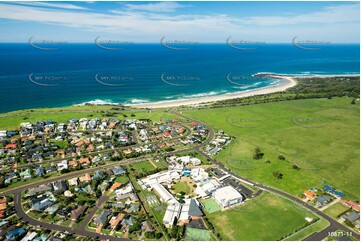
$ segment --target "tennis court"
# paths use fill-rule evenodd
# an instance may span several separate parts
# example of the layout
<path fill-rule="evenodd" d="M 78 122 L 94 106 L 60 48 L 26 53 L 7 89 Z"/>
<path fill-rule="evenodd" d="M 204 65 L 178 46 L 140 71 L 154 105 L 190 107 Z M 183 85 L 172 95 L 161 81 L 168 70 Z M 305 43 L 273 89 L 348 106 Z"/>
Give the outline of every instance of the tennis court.
<path fill-rule="evenodd" d="M 221 208 L 213 198 L 209 198 L 207 199 L 202 202 L 204 206 L 206 211 L 209 213 L 211 213 L 216 212 L 221 210 Z"/>
<path fill-rule="evenodd" d="M 208 230 L 192 228 L 188 227 L 186 227 L 186 231 L 185 240 L 190 241 L 210 241 L 212 237 L 212 232 Z"/>

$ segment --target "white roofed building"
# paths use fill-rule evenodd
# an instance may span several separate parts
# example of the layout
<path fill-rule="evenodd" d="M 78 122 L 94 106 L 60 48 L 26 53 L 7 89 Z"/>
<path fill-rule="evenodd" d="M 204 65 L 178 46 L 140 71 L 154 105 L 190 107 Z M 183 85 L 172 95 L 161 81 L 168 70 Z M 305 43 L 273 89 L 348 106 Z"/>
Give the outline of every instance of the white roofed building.
<path fill-rule="evenodd" d="M 177 219 L 178 219 L 181 212 L 181 204 L 177 203 L 173 204 L 172 204 L 167 207 L 165 214 L 163 218 L 163 222 L 166 227 L 172 227 L 175 223 Z"/>
<path fill-rule="evenodd" d="M 214 195 L 213 195 L 216 202 L 223 208 L 225 208 L 234 205 L 239 204 L 242 202 L 243 198 L 242 196 L 237 190 L 230 186 L 226 186 L 224 187 L 218 188 L 214 193 Z"/>
<path fill-rule="evenodd" d="M 178 203 L 178 202 L 170 192 L 162 185 L 158 183 L 157 183 L 153 185 L 153 188 L 158 194 L 161 198 L 161 201 L 168 204 L 173 204 Z"/>
<path fill-rule="evenodd" d="M 215 192 L 218 187 L 220 187 L 220 183 L 218 182 L 214 179 L 208 179 L 206 180 L 205 180 L 197 182 L 197 187 L 194 192 L 199 196 L 197 197 L 206 197 L 210 196 Z"/>

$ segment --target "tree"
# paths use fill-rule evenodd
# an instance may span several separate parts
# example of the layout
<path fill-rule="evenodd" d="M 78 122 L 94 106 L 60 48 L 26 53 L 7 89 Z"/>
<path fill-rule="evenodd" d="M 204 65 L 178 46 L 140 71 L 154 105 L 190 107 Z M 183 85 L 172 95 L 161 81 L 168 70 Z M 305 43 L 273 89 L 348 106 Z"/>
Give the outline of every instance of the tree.
<path fill-rule="evenodd" d="M 263 158 L 264 154 L 264 152 L 263 154 L 258 146 L 256 149 L 255 147 L 255 153 L 254 151 L 253 159 L 258 160 Z"/>
<path fill-rule="evenodd" d="M 281 160 L 285 160 L 285 157 L 282 155 L 278 155 L 278 159 Z"/>
<path fill-rule="evenodd" d="M 300 170 L 300 167 L 296 166 L 298 165 L 293 165 L 292 168 L 296 170 Z"/>
<path fill-rule="evenodd" d="M 278 179 L 282 179 L 283 175 L 283 174 L 278 171 L 274 171 L 273 174 L 273 176 L 277 177 Z"/>

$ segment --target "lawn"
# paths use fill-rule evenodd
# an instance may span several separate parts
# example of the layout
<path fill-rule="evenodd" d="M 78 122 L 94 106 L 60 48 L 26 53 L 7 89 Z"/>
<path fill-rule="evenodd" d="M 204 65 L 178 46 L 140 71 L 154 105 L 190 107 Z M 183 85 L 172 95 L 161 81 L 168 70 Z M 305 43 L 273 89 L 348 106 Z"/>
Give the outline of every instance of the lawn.
<path fill-rule="evenodd" d="M 286 235 L 291 233 L 306 224 L 305 217 L 311 217 L 315 219 L 317 217 L 309 212 L 295 207 L 292 202 L 276 195 L 265 192 L 257 198 L 257 205 L 245 207 L 243 205 L 212 213 L 206 213 L 206 215 L 224 240 L 277 240 Z"/>
<path fill-rule="evenodd" d="M 212 198 L 210 198 L 205 200 L 201 203 L 204 205 L 205 211 L 207 211 L 209 213 L 213 213 L 221 210 L 220 204 L 219 206 L 218 203 Z"/>
<path fill-rule="evenodd" d="M 175 194 L 182 192 L 182 191 L 186 193 L 184 194 L 190 194 L 191 192 L 191 188 L 188 182 L 186 181 L 180 181 L 175 184 L 173 185 L 172 186 L 174 190 L 173 190 Z"/>
<path fill-rule="evenodd" d="M 190 241 L 210 241 L 212 237 L 212 232 L 208 230 L 203 229 L 199 229 L 187 227 L 186 229 L 185 236 L 185 240 Z"/>
<path fill-rule="evenodd" d="M 237 173 L 254 181 L 260 182 L 280 189 L 295 195 L 301 194 L 304 190 L 317 186 L 319 187 L 326 183 L 345 193 L 349 199 L 358 199 L 360 187 L 359 178 L 360 164 L 359 160 L 360 154 L 359 150 L 360 142 L 359 132 L 360 110 L 359 104 L 351 105 L 348 98 L 334 98 L 330 99 L 315 99 L 297 100 L 244 106 L 182 111 L 184 114 L 210 125 L 215 130 L 222 130 L 236 138 L 225 150 L 220 152 L 215 158 Z M 265 155 L 261 160 L 253 160 L 253 152 L 258 146 Z M 278 179 L 272 175 L 275 170 L 283 173 L 283 179 Z M 287 160 L 279 160 L 277 155 L 283 155 Z M 292 169 L 292 165 L 297 165 L 301 170 Z M 272 163 L 265 163 L 266 159 Z"/>
<path fill-rule="evenodd" d="M 144 172 L 146 171 L 151 172 L 157 169 L 150 161 L 146 160 L 147 161 L 137 162 L 130 165 L 129 166 L 129 167 L 134 169 L 134 170 L 139 172 L 143 171 Z"/>
<path fill-rule="evenodd" d="M 343 212 L 349 210 L 350 208 L 340 203 L 337 203 L 333 205 L 324 210 L 324 214 L 325 213 L 330 216 L 337 219 L 337 215 L 338 215 Z"/>
<path fill-rule="evenodd" d="M 122 176 L 117 176 L 115 180 L 115 182 L 120 182 L 118 183 L 124 184 L 128 182 L 129 182 L 129 180 L 127 176 L 125 175 L 120 175 Z"/>

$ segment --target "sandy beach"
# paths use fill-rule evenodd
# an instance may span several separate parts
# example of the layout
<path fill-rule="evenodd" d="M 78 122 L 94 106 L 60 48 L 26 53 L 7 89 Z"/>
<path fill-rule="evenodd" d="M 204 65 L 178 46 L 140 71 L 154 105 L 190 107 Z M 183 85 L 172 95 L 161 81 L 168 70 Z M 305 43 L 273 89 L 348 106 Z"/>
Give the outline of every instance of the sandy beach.
<path fill-rule="evenodd" d="M 166 102 L 162 102 L 148 103 L 132 105 L 130 106 L 137 108 L 163 108 L 179 106 L 186 105 L 201 105 L 207 103 L 224 100 L 239 98 L 252 96 L 257 95 L 268 94 L 283 91 L 298 84 L 293 78 L 289 76 L 270 75 L 268 76 L 277 79 L 282 79 L 286 81 L 280 85 L 276 86 L 265 87 L 257 89 L 242 92 L 238 93 L 231 93 L 222 95 L 197 98 L 186 100 L 178 100 Z"/>

